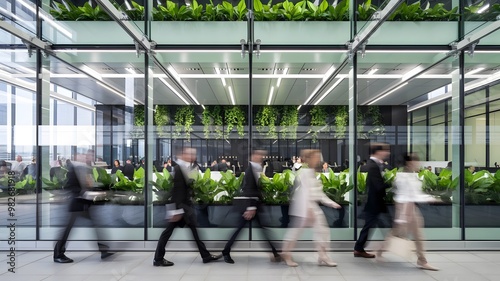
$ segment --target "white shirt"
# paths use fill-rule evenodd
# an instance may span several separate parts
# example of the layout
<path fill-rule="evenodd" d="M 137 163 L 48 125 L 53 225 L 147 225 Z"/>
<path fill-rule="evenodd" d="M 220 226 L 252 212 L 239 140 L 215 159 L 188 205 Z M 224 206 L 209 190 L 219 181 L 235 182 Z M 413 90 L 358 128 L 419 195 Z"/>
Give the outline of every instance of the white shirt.
<path fill-rule="evenodd" d="M 394 180 L 394 183 L 396 187 L 394 200 L 399 203 L 414 202 L 427 202 L 435 200 L 431 195 L 425 194 L 422 190 L 422 186 L 423 182 L 418 178 L 418 173 L 402 172 L 398 172 Z"/>

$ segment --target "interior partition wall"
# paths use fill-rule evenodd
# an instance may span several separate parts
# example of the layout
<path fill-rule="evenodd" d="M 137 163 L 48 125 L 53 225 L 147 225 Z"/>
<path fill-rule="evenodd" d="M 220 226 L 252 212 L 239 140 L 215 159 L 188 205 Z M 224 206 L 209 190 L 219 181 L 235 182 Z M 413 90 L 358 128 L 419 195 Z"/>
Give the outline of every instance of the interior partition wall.
<path fill-rule="evenodd" d="M 11 197 L 8 191 L 8 174 L 3 175 L 0 211 L 1 241 L 7 244 L 9 216 L 17 218 L 17 239 L 24 241 L 27 248 L 36 248 L 36 242 L 48 241 L 43 247 L 49 248 L 67 223 L 70 194 L 58 185 L 57 177 L 63 178 L 67 161 L 85 162 L 85 155 L 90 151 L 108 169 L 117 159 L 123 166 L 128 159 L 139 168 L 132 184 L 122 179 L 110 199 L 97 202 L 91 207 L 90 218 L 77 221 L 71 240 L 149 241 L 141 246 L 150 249 L 166 225 L 164 194 L 153 184 L 165 161 L 177 159 L 177 151 L 184 147 L 194 147 L 202 173 L 212 166 L 213 161 L 227 160 L 237 176 L 247 167 L 251 148 L 266 149 L 268 178 L 287 171 L 290 160 L 304 149 L 319 149 L 337 176 L 347 174 L 350 191 L 337 198 L 344 208 L 340 211 L 322 207 L 331 231 L 334 247 L 350 249 L 364 222 L 362 215 L 366 191 L 363 187 L 364 174 L 345 171 L 356 171 L 369 157 L 369 144 L 376 142 L 387 142 L 391 148 L 388 171 L 401 166 L 402 156 L 409 152 L 418 153 L 424 168 L 430 167 L 439 184 L 423 188 L 443 201 L 421 206 L 425 222 L 424 232 L 427 240 L 436 240 L 435 248 L 443 247 L 440 241 L 498 240 L 497 184 L 496 169 L 500 160 L 494 139 L 497 133 L 498 61 L 499 32 L 494 30 L 480 39 L 479 44 L 454 52 L 462 39 L 474 36 L 495 24 L 494 20 L 478 21 L 465 17 L 451 16 L 445 21 L 404 21 L 401 17 L 401 1 L 386 1 L 366 8 L 374 17 L 360 13 L 358 1 L 350 1 L 347 16 L 340 21 L 305 21 L 263 20 L 258 2 L 247 1 L 238 21 L 159 21 L 154 1 L 133 2 L 144 9 L 144 17 L 133 21 L 131 11 L 123 2 L 99 0 L 103 21 L 57 19 L 57 3 L 49 1 L 13 1 L 7 0 L 0 11 L 7 20 L 0 22 L 0 136 L 0 156 L 7 166 L 18 167 L 17 154 L 28 167 L 27 176 L 15 175 L 18 185 Z M 216 248 L 228 238 L 238 217 L 231 205 L 198 200 L 196 210 L 201 236 Z M 290 221 L 287 202 L 271 201 L 266 208 L 272 239 L 282 240 Z M 243 247 L 256 247 L 264 238 L 257 224 L 246 226 L 238 239 L 246 242 Z M 192 241 L 187 229 L 178 229 L 171 240 Z M 445 4 L 447 10 L 460 6 L 456 13 L 465 15 L 466 3 Z M 385 224 L 372 238 L 380 241 L 392 220 L 386 219 Z M 300 240 L 307 246 L 313 234 L 306 230 Z M 450 175 L 439 174 L 449 162 L 453 163 Z M 9 199 L 16 197 L 15 213 L 9 208 Z M 103 189 L 103 179 L 96 175 L 96 187 Z M 390 214 L 394 215 L 393 201 L 387 197 Z M 283 121 L 288 114 L 294 118 L 289 124 Z M 328 6 L 336 8 L 341 4 L 328 1 Z M 438 36 L 428 36 L 431 28 Z M 464 171 L 473 165 L 477 171 Z M 25 42 L 30 37 L 42 40 Z"/>

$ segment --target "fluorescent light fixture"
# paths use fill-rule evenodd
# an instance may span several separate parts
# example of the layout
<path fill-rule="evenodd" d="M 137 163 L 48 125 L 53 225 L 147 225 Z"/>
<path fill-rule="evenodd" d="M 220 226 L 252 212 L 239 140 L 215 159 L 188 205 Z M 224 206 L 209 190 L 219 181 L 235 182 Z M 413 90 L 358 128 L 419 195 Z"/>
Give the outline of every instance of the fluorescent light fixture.
<path fill-rule="evenodd" d="M 408 82 L 406 82 L 391 90 L 384 94 L 383 94 L 374 100 L 367 104 L 370 105 L 371 105 L 380 100 L 388 96 L 394 92 L 400 89 L 408 84 Z"/>
<path fill-rule="evenodd" d="M 336 81 L 321 97 L 313 104 L 316 105 L 317 105 L 330 93 L 344 80 L 345 76 L 341 76 L 343 77 L 339 77 L 338 81 Z"/>
<path fill-rule="evenodd" d="M 489 3 L 483 6 L 479 9 L 477 11 L 478 14 L 482 13 L 487 10 L 490 6 Z"/>
<path fill-rule="evenodd" d="M 63 102 L 67 103 L 95 112 L 95 107 L 92 106 L 84 103 L 80 101 L 74 99 L 63 95 L 56 92 L 51 91 L 50 96 L 51 97 L 57 100 L 63 101 Z"/>
<path fill-rule="evenodd" d="M 279 87 L 281 83 L 281 81 L 283 77 L 280 76 L 278 79 L 276 87 Z M 285 68 L 283 72 L 283 75 L 286 75 L 288 71 L 288 68 Z"/>
<path fill-rule="evenodd" d="M 66 29 L 56 22 L 51 19 L 45 15 L 45 11 L 41 9 L 39 9 L 40 13 L 39 14 L 42 19 L 46 21 L 52 26 L 66 36 L 71 39 L 72 39 L 72 33 Z M 36 14 L 36 10 L 31 3 L 29 4 L 25 2 L 22 0 L 17 0 L 18 4 L 19 3 L 28 9 L 34 14 Z"/>
<path fill-rule="evenodd" d="M 378 69 L 374 68 L 375 69 L 371 69 L 368 74 L 370 76 L 374 74 L 374 73 L 378 71 Z"/>
<path fill-rule="evenodd" d="M 483 86 L 500 79 L 500 71 L 493 74 L 488 78 L 481 81 L 477 82 L 474 81 L 466 84 L 465 87 L 465 91 L 469 91 L 475 88 L 477 88 Z"/>
<path fill-rule="evenodd" d="M 132 74 L 137 74 L 137 72 L 132 68 L 127 67 L 126 69 L 125 67 L 125 70 Z"/>
<path fill-rule="evenodd" d="M 444 50 L 367 50 L 364 52 L 369 53 L 447 53 L 450 51 Z"/>
<path fill-rule="evenodd" d="M 187 105 L 189 105 L 188 101 L 182 97 L 182 95 L 174 88 L 163 78 L 159 78 L 160 81 L 164 84 L 180 99 Z"/>
<path fill-rule="evenodd" d="M 241 53 L 241 49 L 185 49 L 169 49 L 165 50 L 155 50 L 156 53 Z M 309 50 L 261 50 L 260 53 L 309 53 L 313 54 L 318 53 L 344 53 L 348 50 L 336 50 L 314 49 Z"/>
<path fill-rule="evenodd" d="M 167 68 L 167 69 L 174 78 L 175 79 L 179 82 L 180 85 L 183 89 L 192 99 L 196 104 L 197 105 L 201 105 L 191 92 L 187 86 L 183 83 L 180 76 L 171 65 Z"/>
<path fill-rule="evenodd" d="M 224 77 L 222 77 L 220 78 L 224 87 L 226 86 L 226 82 Z M 219 68 L 215 68 L 216 73 L 219 75 L 221 75 L 220 70 Z"/>
<path fill-rule="evenodd" d="M 169 66 L 167 69 L 174 77 L 176 80 L 180 82 L 181 81 L 181 77 L 179 75 L 172 66 Z"/>
<path fill-rule="evenodd" d="M 127 0 L 124 0 L 124 4 L 125 4 L 127 10 L 133 10 L 133 9 L 130 4 Z"/>
<path fill-rule="evenodd" d="M 228 88 L 229 91 L 232 104 L 233 105 L 235 105 L 235 101 L 233 93 L 232 88 L 230 85 Z"/>
<path fill-rule="evenodd" d="M 297 108 L 297 110 L 301 110 L 300 109 L 302 105 L 299 105 Z"/>
<path fill-rule="evenodd" d="M 24 72 L 35 75 L 36 73 L 36 71 L 32 69 L 25 67 L 24 67 L 20 65 L 18 65 L 14 66 L 15 69 L 24 71 Z"/>
<path fill-rule="evenodd" d="M 418 66 L 404 74 L 401 79 L 403 81 L 405 81 L 409 79 L 416 74 L 423 70 L 423 68 L 422 66 Z"/>
<path fill-rule="evenodd" d="M 274 91 L 274 86 L 272 86 L 270 90 L 268 101 L 267 105 L 270 105 L 271 103 Z"/>
<path fill-rule="evenodd" d="M 52 51 L 55 51 L 53 52 L 70 53 L 136 53 L 136 51 L 134 50 L 122 50 L 118 49 L 114 50 L 110 49 L 105 50 L 95 49 L 57 49 Z"/>
<path fill-rule="evenodd" d="M 476 69 L 475 69 L 466 73 L 465 72 L 465 76 L 467 76 L 475 74 L 484 70 L 486 68 L 478 68 Z"/>
<path fill-rule="evenodd" d="M 100 73 L 99 73 L 86 65 L 84 65 L 81 67 L 81 71 L 82 70 L 94 78 L 98 79 L 98 80 L 102 81 L 103 79 Z"/>
<path fill-rule="evenodd" d="M 124 94 L 111 87 L 106 85 L 107 84 L 101 83 L 103 82 L 96 81 L 97 84 L 103 87 L 117 95 L 123 98 L 126 98 Z"/>

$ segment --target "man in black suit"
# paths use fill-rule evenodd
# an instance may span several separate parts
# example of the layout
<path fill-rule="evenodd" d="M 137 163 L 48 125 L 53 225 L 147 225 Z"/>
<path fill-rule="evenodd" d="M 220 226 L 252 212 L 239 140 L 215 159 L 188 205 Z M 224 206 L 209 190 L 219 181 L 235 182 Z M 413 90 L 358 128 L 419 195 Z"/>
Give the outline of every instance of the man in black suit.
<path fill-rule="evenodd" d="M 130 159 L 128 159 L 127 158 L 126 163 L 123 167 L 123 170 L 122 170 L 125 177 L 126 177 L 130 180 L 133 180 L 135 169 Z"/>
<path fill-rule="evenodd" d="M 87 198 L 85 195 L 87 190 L 91 189 L 93 184 L 92 173 L 92 167 L 89 165 L 93 162 L 94 156 L 94 150 L 88 150 L 86 157 L 86 164 L 80 163 L 73 163 L 68 160 L 66 168 L 68 171 L 66 175 L 67 180 L 64 186 L 64 189 L 71 191 L 72 198 L 69 204 L 69 211 L 70 213 L 66 227 L 60 238 L 54 247 L 53 260 L 57 263 L 71 263 L 74 261 L 65 255 L 66 247 L 66 243 L 72 228 L 74 224 L 79 217 L 92 219 L 88 209 L 93 203 L 92 198 Z M 99 251 L 101 252 L 101 259 L 105 259 L 113 254 L 108 251 L 108 246 L 98 242 Z"/>
<path fill-rule="evenodd" d="M 226 244 L 222 252 L 225 262 L 233 264 L 234 262 L 230 255 L 231 247 L 234 243 L 239 233 L 249 220 L 255 219 L 262 227 L 261 223 L 263 214 L 258 207 L 259 203 L 262 199 L 262 193 L 258 183 L 260 176 L 262 173 L 262 161 L 267 151 L 261 150 L 253 150 L 251 157 L 250 164 L 246 170 L 243 181 L 242 193 L 242 197 L 234 198 L 239 201 L 237 206 L 242 209 L 238 210 L 243 213 L 238 223 L 237 229 Z M 281 258 L 276 249 L 267 237 L 267 240 L 271 247 L 273 255 L 274 256 L 270 259 L 275 262 L 280 262 Z"/>
<path fill-rule="evenodd" d="M 382 176 L 382 172 L 385 165 L 384 162 L 390 155 L 389 145 L 382 143 L 375 143 L 370 146 L 371 156 L 364 168 L 367 171 L 366 184 L 368 192 L 367 202 L 364 209 L 365 217 L 365 224 L 355 245 L 354 250 L 354 257 L 373 258 L 376 256 L 366 252 L 364 248 L 370 233 L 370 229 L 379 225 L 379 216 L 387 211 L 386 205 L 384 199 L 386 195 L 386 190 L 389 186 L 384 180 Z"/>
<path fill-rule="evenodd" d="M 171 266 L 175 263 L 164 259 L 165 251 L 165 247 L 176 226 L 182 227 L 185 225 L 190 228 L 199 250 L 204 264 L 219 259 L 223 255 L 213 255 L 207 250 L 205 245 L 200 239 L 195 225 L 196 221 L 195 211 L 192 200 L 192 191 L 191 184 L 193 180 L 190 174 L 198 172 L 192 169 L 191 163 L 196 159 L 196 151 L 194 148 L 184 147 L 178 158 L 176 167 L 174 165 L 173 186 L 171 193 L 174 207 L 173 210 L 169 210 L 167 214 L 170 218 L 167 227 L 160 236 L 155 253 L 153 264 L 155 266 Z"/>

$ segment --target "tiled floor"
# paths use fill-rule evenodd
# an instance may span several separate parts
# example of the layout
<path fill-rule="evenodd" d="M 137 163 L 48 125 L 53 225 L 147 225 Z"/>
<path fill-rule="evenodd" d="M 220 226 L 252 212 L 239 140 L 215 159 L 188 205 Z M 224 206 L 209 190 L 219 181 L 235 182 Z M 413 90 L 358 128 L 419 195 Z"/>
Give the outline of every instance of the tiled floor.
<path fill-rule="evenodd" d="M 442 270 L 435 272 L 420 270 L 413 264 L 391 254 L 385 254 L 385 262 L 372 259 L 354 258 L 351 252 L 334 252 L 329 254 L 338 264 L 337 268 L 317 267 L 314 253 L 294 253 L 294 258 L 301 266 L 292 269 L 281 263 L 270 263 L 267 253 L 233 253 L 232 256 L 236 263 L 231 265 L 220 261 L 207 264 L 203 264 L 198 254 L 189 252 L 167 253 L 166 258 L 174 262 L 175 266 L 162 268 L 152 266 L 153 252 L 120 252 L 104 261 L 100 261 L 100 255 L 93 252 L 67 252 L 67 255 L 76 261 L 71 264 L 55 264 L 52 260 L 52 252 L 17 252 L 15 273 L 8 272 L 6 252 L 2 250 L 0 258 L 1 269 L 0 280 L 4 281 L 13 280 L 27 281 L 46 280 L 65 280 L 78 281 L 83 280 L 102 281 L 123 280 L 130 281 L 134 280 L 145 281 L 154 280 L 181 281 L 265 281 L 269 280 L 278 281 L 306 280 L 317 281 L 327 280 L 358 281 L 366 280 L 375 281 L 389 280 L 420 281 L 435 280 L 452 281 L 471 280 L 475 281 L 490 280 L 500 281 L 500 252 L 431 252 L 427 254 L 428 261 Z"/>

